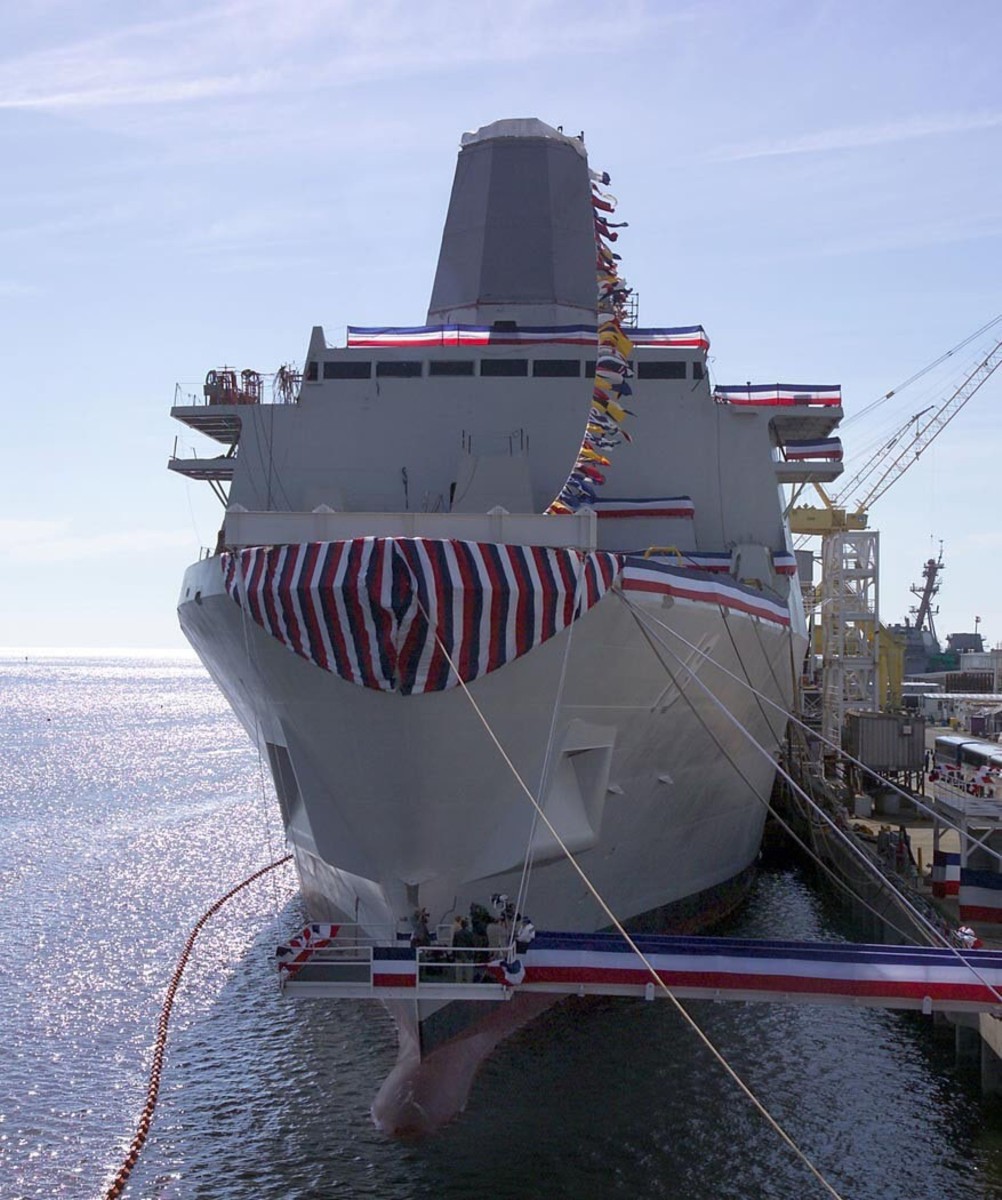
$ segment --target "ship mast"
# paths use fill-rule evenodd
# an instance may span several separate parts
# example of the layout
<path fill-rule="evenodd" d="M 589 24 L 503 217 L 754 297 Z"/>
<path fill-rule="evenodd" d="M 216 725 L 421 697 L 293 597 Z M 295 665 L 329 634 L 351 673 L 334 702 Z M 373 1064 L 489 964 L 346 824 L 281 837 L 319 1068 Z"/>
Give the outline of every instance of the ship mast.
<path fill-rule="evenodd" d="M 938 611 L 932 609 L 932 602 L 941 587 L 937 577 L 943 566 L 942 547 L 941 542 L 938 559 L 930 558 L 923 567 L 924 586 L 912 585 L 910 591 L 920 598 L 919 606 L 911 608 L 911 612 L 915 617 L 915 628 L 929 632 L 933 640 L 938 643 L 933 618 Z"/>

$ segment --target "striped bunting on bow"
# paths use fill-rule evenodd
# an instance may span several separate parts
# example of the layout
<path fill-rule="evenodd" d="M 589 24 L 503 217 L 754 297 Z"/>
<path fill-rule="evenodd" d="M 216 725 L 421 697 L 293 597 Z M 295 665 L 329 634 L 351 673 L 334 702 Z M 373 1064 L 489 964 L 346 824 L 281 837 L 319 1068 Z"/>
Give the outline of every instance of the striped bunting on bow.
<path fill-rule="evenodd" d="M 344 541 L 254 548 L 222 556 L 226 590 L 262 628 L 300 656 L 346 680 L 373 689 L 410 694 L 444 690 L 481 677 L 548 640 L 597 603 L 617 578 L 621 559 L 610 553 L 433 539 L 359 538 Z M 450 667 L 442 645 L 458 668 L 459 675 Z"/>
<path fill-rule="evenodd" d="M 654 559 L 628 555 L 624 560 L 621 587 L 624 593 L 638 593 L 659 594 L 683 600 L 708 603 L 787 626 L 791 623 L 787 605 L 737 581 L 708 577 L 702 578 L 695 572 Z"/>

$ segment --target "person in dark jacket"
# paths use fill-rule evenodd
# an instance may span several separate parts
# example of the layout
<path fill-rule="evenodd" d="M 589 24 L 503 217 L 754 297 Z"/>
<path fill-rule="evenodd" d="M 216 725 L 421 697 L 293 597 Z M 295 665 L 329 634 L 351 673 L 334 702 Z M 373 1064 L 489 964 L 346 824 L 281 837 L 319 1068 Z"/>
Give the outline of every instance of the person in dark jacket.
<path fill-rule="evenodd" d="M 456 974 L 456 981 L 462 983 L 471 983 L 474 979 L 474 964 L 476 943 L 474 934 L 465 917 L 459 917 L 456 922 L 452 938 L 455 960 L 457 965 Z"/>

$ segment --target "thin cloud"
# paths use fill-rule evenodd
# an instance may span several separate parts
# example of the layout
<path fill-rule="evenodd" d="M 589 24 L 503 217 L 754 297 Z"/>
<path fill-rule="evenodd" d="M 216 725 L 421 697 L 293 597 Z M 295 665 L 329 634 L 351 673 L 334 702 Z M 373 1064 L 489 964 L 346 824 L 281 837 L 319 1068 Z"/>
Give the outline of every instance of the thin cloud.
<path fill-rule="evenodd" d="M 796 137 L 724 146 L 707 152 L 706 161 L 729 162 L 866 148 L 912 140 L 1002 127 L 1002 112 L 983 112 L 911 118 L 877 125 L 849 127 L 819 131 Z"/>
<path fill-rule="evenodd" d="M 346 87 L 399 74 L 423 75 L 484 62 L 524 62 L 550 53 L 557 43 L 563 53 L 582 54 L 607 48 L 607 32 L 598 21 L 582 21 L 576 6 L 533 0 L 513 0 L 501 14 L 471 7 L 457 22 L 455 4 L 442 0 L 417 7 L 402 0 L 372 0 L 367 4 L 297 0 L 281 5 L 260 0 L 233 3 L 174 20 L 138 24 L 90 39 L 0 62 L 0 109 L 37 109 L 57 111 L 145 105 L 181 105 L 223 98 Z M 695 10 L 665 14 L 642 5 L 621 11 L 616 34 L 622 38 L 650 37 L 658 30 L 697 19 Z"/>
<path fill-rule="evenodd" d="M 192 540 L 190 533 L 141 529 L 121 530 L 95 535 L 75 535 L 68 522 L 37 519 L 33 520 L 3 519 L 0 523 L 0 560 L 12 564 L 52 564 L 86 560 L 103 557 L 151 553 L 166 548 L 191 546 Z"/>
<path fill-rule="evenodd" d="M 41 294 L 41 289 L 36 285 L 25 284 L 15 280 L 6 279 L 0 279 L 0 299 L 14 299 L 37 295 Z"/>

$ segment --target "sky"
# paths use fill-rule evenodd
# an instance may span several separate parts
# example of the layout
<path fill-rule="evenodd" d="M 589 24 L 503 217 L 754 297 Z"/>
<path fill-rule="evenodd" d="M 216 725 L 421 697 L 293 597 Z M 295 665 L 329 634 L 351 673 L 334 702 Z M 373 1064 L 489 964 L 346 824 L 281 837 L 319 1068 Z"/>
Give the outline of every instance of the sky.
<path fill-rule="evenodd" d="M 994 341 L 987 333 L 870 413 L 853 417 L 1002 313 L 1002 82 L 997 59 L 1002 10 L 993 0 L 838 0 L 719 0 L 644 2 L 509 0 L 502 7 L 437 0 L 232 0 L 226 3 L 36 0 L 0 17 L 0 355 L 5 419 L 0 457 L 0 645 L 181 648 L 175 609 L 183 569 L 214 541 L 222 510 L 207 486 L 167 473 L 170 451 L 201 446 L 200 438 L 168 416 L 177 384 L 196 392 L 208 369 L 226 364 L 266 371 L 303 360 L 313 324 L 338 343 L 346 325 L 423 323 L 461 133 L 503 117 L 533 117 L 584 134 L 592 165 L 610 172 L 624 230 L 622 271 L 639 295 L 641 324 L 706 326 L 715 382 L 842 383 L 848 475 L 909 415 L 947 398 Z M 944 547 L 939 633 L 981 628 L 990 643 L 1002 642 L 1002 533 L 997 522 L 999 371 L 870 514 L 881 535 L 881 618 L 894 622 L 906 615 L 924 560 Z"/>

